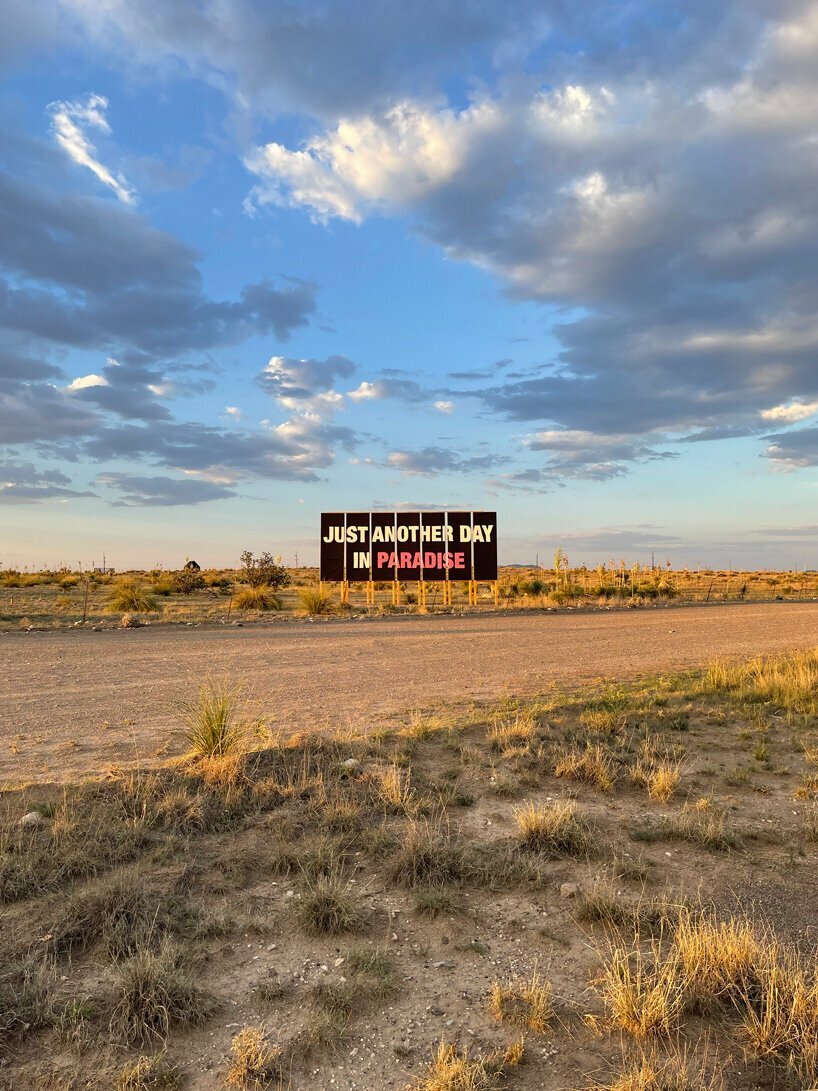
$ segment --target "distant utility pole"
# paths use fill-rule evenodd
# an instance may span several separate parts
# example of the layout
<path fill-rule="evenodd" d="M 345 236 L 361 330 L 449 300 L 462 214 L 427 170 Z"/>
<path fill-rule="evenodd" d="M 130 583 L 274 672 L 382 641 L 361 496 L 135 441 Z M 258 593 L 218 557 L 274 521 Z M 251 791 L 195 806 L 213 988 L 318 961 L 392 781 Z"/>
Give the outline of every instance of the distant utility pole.
<path fill-rule="evenodd" d="M 298 556 L 297 551 L 295 554 L 295 568 L 299 568 Z"/>
<path fill-rule="evenodd" d="M 655 571 L 655 552 L 652 548 L 651 555 L 651 571 Z"/>

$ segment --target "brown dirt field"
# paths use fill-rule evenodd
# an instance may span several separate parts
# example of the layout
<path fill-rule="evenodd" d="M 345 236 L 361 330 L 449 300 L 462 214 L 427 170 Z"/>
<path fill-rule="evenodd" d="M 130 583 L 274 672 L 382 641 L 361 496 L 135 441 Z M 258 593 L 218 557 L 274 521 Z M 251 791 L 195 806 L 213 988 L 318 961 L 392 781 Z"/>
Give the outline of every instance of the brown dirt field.
<path fill-rule="evenodd" d="M 0 783 L 71 779 L 114 766 L 146 765 L 180 749 L 175 733 L 174 702 L 210 673 L 238 681 L 269 725 L 289 730 L 350 726 L 363 732 L 413 708 L 533 694 L 598 678 L 623 679 L 694 667 L 716 657 L 777 652 L 818 644 L 818 604 L 765 604 L 505 616 L 438 616 L 285 623 L 270 628 L 238 627 L 18 633 L 0 634 Z"/>

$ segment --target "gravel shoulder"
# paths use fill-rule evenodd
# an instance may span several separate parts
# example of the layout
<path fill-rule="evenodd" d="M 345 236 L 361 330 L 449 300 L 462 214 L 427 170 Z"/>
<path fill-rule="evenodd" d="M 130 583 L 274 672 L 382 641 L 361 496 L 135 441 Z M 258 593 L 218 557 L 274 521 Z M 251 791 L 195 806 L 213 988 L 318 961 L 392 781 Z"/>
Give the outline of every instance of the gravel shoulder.
<path fill-rule="evenodd" d="M 818 644 L 818 603 L 775 603 L 612 612 L 418 617 L 279 624 L 273 626 L 16 633 L 0 634 L 0 784 L 39 780 L 67 780 L 131 764 L 150 764 L 178 751 L 173 704 L 209 674 L 229 677 L 240 684 L 268 724 L 290 731 L 351 727 L 364 732 L 413 708 L 538 693 L 591 680 L 629 678 L 694 667 L 716 657 L 776 652 Z"/>

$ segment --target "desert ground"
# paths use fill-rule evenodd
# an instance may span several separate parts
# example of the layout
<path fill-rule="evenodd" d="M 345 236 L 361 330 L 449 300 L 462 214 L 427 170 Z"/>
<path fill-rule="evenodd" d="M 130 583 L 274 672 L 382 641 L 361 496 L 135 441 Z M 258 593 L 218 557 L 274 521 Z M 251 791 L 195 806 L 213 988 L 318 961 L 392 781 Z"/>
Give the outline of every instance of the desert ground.
<path fill-rule="evenodd" d="M 0 783 L 18 783 L 33 779 L 68 780 L 114 768 L 155 764 L 185 747 L 177 729 L 178 705 L 207 675 L 228 677 L 241 687 L 264 730 L 286 732 L 352 730 L 366 734 L 415 710 L 442 706 L 451 711 L 503 696 L 531 696 L 601 678 L 623 679 L 689 668 L 722 656 L 761 654 L 811 646 L 818 640 L 818 603 L 766 603 L 577 613 L 419 616 L 288 621 L 268 627 L 220 626 L 0 633 Z"/>
<path fill-rule="evenodd" d="M 814 647 L 818 604 L 775 603 L 582 613 L 304 620 L 261 627 L 216 626 L 6 633 L 0 636 L 3 778 L 0 805 L 0 1089 L 50 1091 L 341 1091 L 801 1091 L 818 1086 L 818 653 Z"/>

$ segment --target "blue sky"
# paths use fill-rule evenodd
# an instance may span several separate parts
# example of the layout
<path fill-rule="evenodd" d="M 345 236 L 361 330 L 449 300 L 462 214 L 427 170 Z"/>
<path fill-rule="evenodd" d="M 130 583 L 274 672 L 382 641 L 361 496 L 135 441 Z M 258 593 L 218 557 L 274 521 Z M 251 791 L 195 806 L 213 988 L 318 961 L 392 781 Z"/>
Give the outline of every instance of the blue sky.
<path fill-rule="evenodd" d="M 0 51 L 0 565 L 100 562 L 103 550 L 114 565 L 233 564 L 244 547 L 315 562 L 319 511 L 427 505 L 497 509 L 501 562 L 528 562 L 562 544 L 572 561 L 671 559 L 676 564 L 816 567 L 818 474 L 818 185 L 818 4 L 779 2 L 627 4 L 467 0 L 457 3 L 253 2 L 249 0 L 3 0 L 5 41 Z"/>

